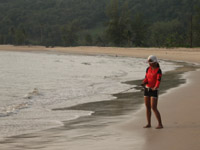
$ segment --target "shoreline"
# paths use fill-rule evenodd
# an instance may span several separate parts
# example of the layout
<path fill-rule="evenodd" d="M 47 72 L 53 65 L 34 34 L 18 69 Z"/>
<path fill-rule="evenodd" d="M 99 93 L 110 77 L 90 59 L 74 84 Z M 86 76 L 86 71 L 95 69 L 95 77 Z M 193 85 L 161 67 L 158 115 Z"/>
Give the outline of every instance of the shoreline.
<path fill-rule="evenodd" d="M 199 149 L 200 145 L 198 142 L 200 138 L 200 126 L 199 124 L 200 120 L 198 116 L 200 112 L 200 103 L 198 100 L 198 91 L 200 82 L 198 78 L 200 74 L 200 69 L 191 72 L 184 73 L 184 78 L 186 79 L 186 83 L 178 87 L 170 89 L 159 97 L 160 101 L 159 102 L 158 107 L 161 113 L 164 124 L 164 129 L 160 130 L 154 129 L 156 122 L 154 115 L 152 113 L 152 122 L 153 128 L 149 129 L 143 129 L 142 127 L 146 121 L 145 114 L 145 109 L 143 106 L 136 114 L 136 119 L 126 118 L 128 119 L 126 122 L 118 124 L 113 127 L 108 127 L 108 130 L 113 130 L 118 133 L 121 137 L 105 140 L 95 143 L 86 143 L 87 148 L 99 149 L 99 150 L 109 147 L 109 149 L 121 149 L 120 145 L 128 149 L 133 149 L 134 147 L 130 140 L 126 141 L 122 138 L 124 137 L 132 139 L 135 135 L 141 137 L 142 142 L 136 149 L 149 150 L 157 150 L 162 149 L 166 150 L 170 149 L 175 150 L 185 150 L 189 149 L 195 150 Z M 151 54 L 155 54 L 159 59 L 177 61 L 189 62 L 195 64 L 199 66 L 200 60 L 200 48 L 192 49 L 166 49 L 144 48 L 110 48 L 88 47 L 59 48 L 45 48 L 40 46 L 38 47 L 31 47 L 31 49 L 27 49 L 27 47 L 23 47 L 21 51 L 29 52 L 59 52 L 73 54 L 100 55 L 125 56 L 144 58 Z M 0 50 L 7 51 L 18 51 L 15 46 L 0 46 Z M 119 145 L 114 147 L 113 144 Z M 98 146 L 104 145 L 103 148 Z M 22 48 L 17 46 L 18 49 Z M 80 147 L 81 150 L 84 147 Z M 131 117 L 131 114 L 128 116 Z M 142 139 L 146 139 L 143 141 Z M 3 48 L 8 47 L 5 49 Z"/>
<path fill-rule="evenodd" d="M 124 56 L 140 58 L 146 58 L 150 55 L 155 54 L 159 59 L 175 61 L 180 61 L 192 63 L 196 63 L 200 64 L 200 48 L 131 48 L 111 47 L 101 47 L 89 46 L 69 47 L 59 47 L 47 48 L 43 46 L 22 46 L 4 45 L 0 45 L 0 51 L 10 51 L 31 52 L 48 52 L 52 53 L 57 52 L 71 54 L 92 55 L 103 55 L 120 56 Z"/>

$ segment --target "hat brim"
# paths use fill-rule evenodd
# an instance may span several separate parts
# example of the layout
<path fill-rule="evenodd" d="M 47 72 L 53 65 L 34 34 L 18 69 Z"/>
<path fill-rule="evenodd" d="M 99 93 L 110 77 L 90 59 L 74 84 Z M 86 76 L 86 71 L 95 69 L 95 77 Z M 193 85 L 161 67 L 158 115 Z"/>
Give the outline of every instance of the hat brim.
<path fill-rule="evenodd" d="M 157 63 L 157 61 L 149 61 L 149 60 L 146 62 L 153 64 L 153 63 Z"/>

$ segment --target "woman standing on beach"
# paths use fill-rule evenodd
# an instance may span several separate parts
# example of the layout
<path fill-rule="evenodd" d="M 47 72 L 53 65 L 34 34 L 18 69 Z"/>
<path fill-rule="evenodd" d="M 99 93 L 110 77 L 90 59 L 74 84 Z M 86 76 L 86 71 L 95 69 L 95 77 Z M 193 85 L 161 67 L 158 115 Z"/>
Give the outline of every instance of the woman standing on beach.
<path fill-rule="evenodd" d="M 146 109 L 147 125 L 143 127 L 146 128 L 150 128 L 151 126 L 151 109 L 153 110 L 158 121 L 158 125 L 156 128 L 156 129 L 160 129 L 163 128 L 162 122 L 161 120 L 161 116 L 157 108 L 158 98 L 158 90 L 161 80 L 162 75 L 162 71 L 161 70 L 158 62 L 156 56 L 150 55 L 148 58 L 149 67 L 146 70 L 146 74 L 145 78 L 142 83 L 142 84 L 145 88 L 144 93 L 144 98 Z"/>

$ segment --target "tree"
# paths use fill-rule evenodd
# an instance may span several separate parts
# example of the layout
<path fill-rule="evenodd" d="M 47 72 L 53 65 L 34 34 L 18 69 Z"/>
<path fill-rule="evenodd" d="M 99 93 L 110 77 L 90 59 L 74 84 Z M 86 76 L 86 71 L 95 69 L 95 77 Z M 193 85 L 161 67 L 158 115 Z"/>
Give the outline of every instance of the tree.
<path fill-rule="evenodd" d="M 4 37 L 6 37 L 5 42 L 7 44 L 11 44 L 15 43 L 15 29 L 16 31 L 15 27 L 11 27 L 9 30 L 8 35 Z"/>
<path fill-rule="evenodd" d="M 120 42 L 120 36 L 122 35 L 119 35 L 119 11 L 118 0 L 111 0 L 110 3 L 107 8 L 107 13 L 106 11 L 108 18 L 109 16 L 109 21 L 107 25 L 106 33 L 108 37 L 109 40 L 115 45 L 121 45 L 119 44 Z"/>
<path fill-rule="evenodd" d="M 194 46 L 200 46 L 200 6 L 197 6 L 196 9 L 196 14 L 194 16 L 194 21 L 193 19 L 194 23 L 193 21 L 194 27 Z"/>
<path fill-rule="evenodd" d="M 93 40 L 91 35 L 90 34 L 86 34 L 85 37 L 85 45 L 88 46 L 92 46 L 93 44 Z"/>
<path fill-rule="evenodd" d="M 24 45 L 26 40 L 26 34 L 24 29 L 22 28 L 18 28 L 20 29 L 16 29 L 15 32 L 15 37 L 14 35 L 15 40 L 15 44 L 18 45 Z"/>
<path fill-rule="evenodd" d="M 95 43 L 96 46 L 106 46 L 108 42 L 106 38 L 106 35 L 103 34 L 103 35 L 100 36 L 100 35 L 97 36 L 94 43 Z"/>
<path fill-rule="evenodd" d="M 111 0 L 110 4 L 108 5 L 107 12 L 107 16 L 109 17 L 109 21 L 107 25 L 107 29 L 106 31 L 108 38 L 115 46 L 119 46 L 130 45 L 131 37 L 131 24 L 128 6 L 128 3 L 124 3 L 120 11 L 119 7 L 119 3 L 118 0 Z"/>
<path fill-rule="evenodd" d="M 0 35 L 0 44 L 4 44 L 5 43 L 4 40 L 4 36 L 2 35 Z"/>
<path fill-rule="evenodd" d="M 143 46 L 145 46 L 147 31 L 148 26 L 147 25 L 144 20 L 142 15 L 140 14 L 136 14 L 134 17 L 134 18 L 132 22 L 132 27 L 133 37 L 132 41 L 133 39 L 133 44 L 138 47 Z"/>
<path fill-rule="evenodd" d="M 153 24 L 151 28 L 150 43 L 151 46 L 162 47 L 175 47 L 184 46 L 185 44 L 184 37 L 186 36 L 183 33 L 184 31 L 181 23 L 177 20 L 171 20 L 173 21 L 163 22 L 157 22 Z"/>
<path fill-rule="evenodd" d="M 120 14 L 119 23 L 119 28 L 121 37 L 120 42 L 121 40 L 120 45 L 123 46 L 131 46 L 132 44 L 132 40 L 131 42 L 132 37 L 132 33 L 131 22 L 130 13 L 128 5 L 128 2 L 126 2 L 122 5 L 122 9 Z"/>
<path fill-rule="evenodd" d="M 78 40 L 78 36 L 77 34 L 80 29 L 79 30 L 79 26 L 78 21 L 73 21 L 73 22 L 68 24 L 62 28 L 62 38 L 65 46 L 74 46 L 76 45 Z"/>

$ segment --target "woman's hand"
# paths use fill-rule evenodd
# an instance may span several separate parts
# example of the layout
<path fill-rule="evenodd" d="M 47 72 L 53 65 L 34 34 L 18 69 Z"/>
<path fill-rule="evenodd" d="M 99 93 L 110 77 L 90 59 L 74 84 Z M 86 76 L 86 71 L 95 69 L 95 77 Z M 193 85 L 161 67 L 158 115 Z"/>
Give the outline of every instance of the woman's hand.
<path fill-rule="evenodd" d="M 142 82 L 141 85 L 143 87 L 145 87 L 145 82 Z"/>
<path fill-rule="evenodd" d="M 154 91 L 158 89 L 155 87 L 151 89 Z"/>

